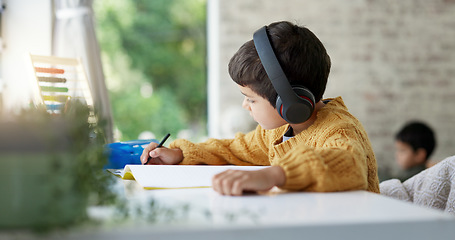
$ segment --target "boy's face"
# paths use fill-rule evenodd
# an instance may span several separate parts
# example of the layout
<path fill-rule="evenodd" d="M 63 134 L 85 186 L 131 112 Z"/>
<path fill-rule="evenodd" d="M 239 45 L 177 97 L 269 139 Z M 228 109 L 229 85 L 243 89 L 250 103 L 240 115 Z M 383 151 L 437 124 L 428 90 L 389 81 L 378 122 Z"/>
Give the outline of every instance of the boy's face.
<path fill-rule="evenodd" d="M 250 112 L 250 114 L 257 123 L 260 124 L 262 128 L 267 129 L 274 129 L 283 125 L 287 123 L 278 113 L 276 109 L 270 104 L 268 100 L 260 96 L 254 92 L 248 87 L 243 87 L 239 85 L 238 86 L 241 92 L 245 97 L 242 104 L 242 107 Z"/>
<path fill-rule="evenodd" d="M 404 142 L 398 140 L 396 141 L 395 142 L 395 157 L 398 164 L 402 169 L 408 169 L 419 164 L 423 163 L 425 160 L 425 155 L 422 154 L 423 149 L 419 149 L 416 151 L 408 144 Z"/>

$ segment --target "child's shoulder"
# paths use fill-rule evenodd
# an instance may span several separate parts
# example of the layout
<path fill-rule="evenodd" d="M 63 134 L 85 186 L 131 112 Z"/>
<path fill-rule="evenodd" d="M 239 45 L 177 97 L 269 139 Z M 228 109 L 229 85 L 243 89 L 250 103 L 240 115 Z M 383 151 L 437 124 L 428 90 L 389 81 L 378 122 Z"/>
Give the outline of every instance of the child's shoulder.
<path fill-rule="evenodd" d="M 323 100 L 326 105 L 318 112 L 317 119 L 316 121 L 319 123 L 319 127 L 323 128 L 327 128 L 329 126 L 339 125 L 343 125 L 343 128 L 349 128 L 348 125 L 357 126 L 361 125 L 359 121 L 355 116 L 350 113 L 341 96 L 338 97 L 325 99 Z"/>
<path fill-rule="evenodd" d="M 342 97 L 340 96 L 333 98 L 327 98 L 322 100 L 325 105 L 331 107 L 336 107 L 347 108 L 344 102 Z"/>
<path fill-rule="evenodd" d="M 350 115 L 350 114 L 341 96 L 338 96 L 340 97 L 323 99 L 322 101 L 324 102 L 325 106 L 319 110 L 317 114 L 318 118 L 325 118 L 330 117 L 328 118 L 335 117 L 340 117 L 347 114 Z"/>

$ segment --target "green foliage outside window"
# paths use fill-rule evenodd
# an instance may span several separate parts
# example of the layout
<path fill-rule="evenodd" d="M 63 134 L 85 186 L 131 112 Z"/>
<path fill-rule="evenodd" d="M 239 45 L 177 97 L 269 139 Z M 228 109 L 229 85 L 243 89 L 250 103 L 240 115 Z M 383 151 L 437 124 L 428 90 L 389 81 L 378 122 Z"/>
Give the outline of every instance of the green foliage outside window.
<path fill-rule="evenodd" d="M 124 0 L 120 1 L 96 0 L 94 6 L 98 38 L 101 46 L 103 65 L 116 127 L 121 133 L 121 140 L 127 140 L 136 139 L 141 132 L 150 131 L 159 139 L 168 132 L 175 137 L 180 130 L 190 129 L 193 140 L 206 134 L 206 23 L 206 0 Z"/>

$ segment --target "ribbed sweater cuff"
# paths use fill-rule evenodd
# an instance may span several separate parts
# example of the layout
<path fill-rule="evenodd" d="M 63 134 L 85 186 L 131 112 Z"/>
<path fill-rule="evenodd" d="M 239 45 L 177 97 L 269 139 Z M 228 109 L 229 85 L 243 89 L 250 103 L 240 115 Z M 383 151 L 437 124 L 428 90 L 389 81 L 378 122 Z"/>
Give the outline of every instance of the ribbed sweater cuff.
<path fill-rule="evenodd" d="M 195 165 L 203 163 L 199 159 L 204 159 L 202 153 L 195 152 L 190 149 L 196 149 L 195 144 L 187 140 L 183 139 L 177 139 L 169 145 L 169 148 L 178 148 L 182 150 L 183 156 L 184 157 L 181 163 L 179 164 L 184 165 Z M 191 154 L 190 155 L 190 150 L 191 152 Z"/>

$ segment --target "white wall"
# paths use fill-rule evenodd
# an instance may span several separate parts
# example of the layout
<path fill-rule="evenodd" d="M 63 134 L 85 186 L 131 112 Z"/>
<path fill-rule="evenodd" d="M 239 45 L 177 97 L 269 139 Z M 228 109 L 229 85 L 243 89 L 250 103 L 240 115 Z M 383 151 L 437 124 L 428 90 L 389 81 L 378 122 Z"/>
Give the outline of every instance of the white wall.
<path fill-rule="evenodd" d="M 4 82 L 3 93 L 3 100 L 5 108 L 10 109 L 14 109 L 23 105 L 27 105 L 30 99 L 32 77 L 28 54 L 30 53 L 44 55 L 51 55 L 52 25 L 52 5 L 51 0 L 2 0 L 6 5 L 6 9 L 2 16 L 2 33 L 3 47 L 0 53 L 0 82 Z"/>

